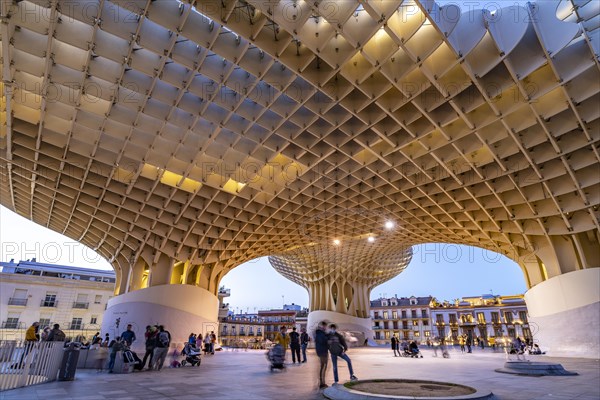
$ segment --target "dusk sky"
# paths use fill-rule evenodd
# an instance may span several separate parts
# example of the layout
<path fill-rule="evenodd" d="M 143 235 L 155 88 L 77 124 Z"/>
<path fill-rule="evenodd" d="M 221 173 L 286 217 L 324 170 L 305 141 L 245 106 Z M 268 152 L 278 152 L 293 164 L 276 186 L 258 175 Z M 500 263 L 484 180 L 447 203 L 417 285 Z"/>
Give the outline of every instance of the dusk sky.
<path fill-rule="evenodd" d="M 506 257 L 479 248 L 444 244 L 428 244 L 414 247 L 413 259 L 406 270 L 391 280 L 373 289 L 371 296 L 372 300 L 381 296 L 434 296 L 441 300 L 450 300 L 461 297 L 493 293 L 502 295 L 524 293 L 526 289 L 524 277 L 518 265 Z M 79 243 L 27 220 L 0 206 L 0 260 L 4 261 L 36 258 L 39 262 L 44 262 L 100 269 L 111 269 L 110 265 L 96 253 Z M 232 308 L 249 312 L 260 309 L 281 307 L 284 302 L 308 306 L 308 295 L 305 289 L 279 275 L 270 265 L 266 257 L 242 264 L 224 277 L 221 284 L 231 289 L 231 296 L 228 300 Z"/>

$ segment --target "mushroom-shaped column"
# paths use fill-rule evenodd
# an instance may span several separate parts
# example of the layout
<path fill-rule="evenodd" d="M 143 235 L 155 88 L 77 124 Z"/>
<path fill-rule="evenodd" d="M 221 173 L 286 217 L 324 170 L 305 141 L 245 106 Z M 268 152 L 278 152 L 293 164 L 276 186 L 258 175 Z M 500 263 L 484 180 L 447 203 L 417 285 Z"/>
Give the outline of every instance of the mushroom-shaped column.
<path fill-rule="evenodd" d="M 365 338 L 372 338 L 372 323 L 369 315 L 370 293 L 372 288 L 392 278 L 404 270 L 412 258 L 412 248 L 401 245 L 379 245 L 365 237 L 360 240 L 338 241 L 326 244 L 311 244 L 294 248 L 280 254 L 270 256 L 269 261 L 276 270 L 285 277 L 307 289 L 309 293 L 311 312 L 308 319 L 309 329 L 314 329 L 321 319 L 336 323 L 342 331 L 351 332 L 361 345 Z"/>

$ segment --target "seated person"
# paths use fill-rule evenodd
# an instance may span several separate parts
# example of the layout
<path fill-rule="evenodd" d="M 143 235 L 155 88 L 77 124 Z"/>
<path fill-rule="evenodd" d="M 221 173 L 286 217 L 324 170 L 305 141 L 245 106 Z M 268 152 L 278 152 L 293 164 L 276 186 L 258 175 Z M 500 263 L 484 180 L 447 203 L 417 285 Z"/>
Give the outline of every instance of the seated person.
<path fill-rule="evenodd" d="M 411 341 L 408 348 L 411 354 L 417 354 L 419 353 L 419 349 L 417 343 L 416 345 L 416 341 Z"/>

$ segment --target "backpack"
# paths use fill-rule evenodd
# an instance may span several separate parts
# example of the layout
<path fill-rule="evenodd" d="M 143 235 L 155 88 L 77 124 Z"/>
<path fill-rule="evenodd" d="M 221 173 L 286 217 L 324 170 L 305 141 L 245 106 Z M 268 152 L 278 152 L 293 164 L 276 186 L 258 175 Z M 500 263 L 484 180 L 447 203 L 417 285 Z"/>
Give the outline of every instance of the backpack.
<path fill-rule="evenodd" d="M 330 351 L 332 355 L 339 355 L 343 353 L 344 349 L 344 348 L 341 343 L 340 339 L 337 333 L 331 335 L 328 339 L 328 343 L 329 351 Z"/>
<path fill-rule="evenodd" d="M 169 337 L 167 333 L 168 332 L 162 331 L 164 332 L 159 332 L 158 337 L 158 343 L 159 347 L 168 347 L 169 345 Z"/>
<path fill-rule="evenodd" d="M 63 331 L 59 329 L 57 329 L 54 333 L 53 337 L 53 341 L 65 341 L 66 337 Z"/>

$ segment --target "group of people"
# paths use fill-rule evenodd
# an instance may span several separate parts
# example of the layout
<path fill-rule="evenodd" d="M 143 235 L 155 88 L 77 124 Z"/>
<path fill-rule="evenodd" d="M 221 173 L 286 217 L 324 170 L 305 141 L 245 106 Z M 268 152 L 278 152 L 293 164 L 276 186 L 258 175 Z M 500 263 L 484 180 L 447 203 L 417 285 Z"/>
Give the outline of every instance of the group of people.
<path fill-rule="evenodd" d="M 394 353 L 395 357 L 407 356 L 416 357 L 419 355 L 419 349 L 417 344 L 415 340 L 409 341 L 403 339 L 402 343 L 396 335 L 391 336 L 391 347 Z"/>
<path fill-rule="evenodd" d="M 23 367 L 25 358 L 29 353 L 33 347 L 34 344 L 41 341 L 50 341 L 48 342 L 57 341 L 55 342 L 65 341 L 66 337 L 64 333 L 60 328 L 60 324 L 54 324 L 52 329 L 47 325 L 40 333 L 40 325 L 38 321 L 36 321 L 26 330 L 24 348 L 23 352 L 18 363 L 11 365 L 11 368 L 15 369 Z"/>
<path fill-rule="evenodd" d="M 188 343 L 198 349 L 203 351 L 205 355 L 209 354 L 214 355 L 215 351 L 215 347 L 217 340 L 216 334 L 212 331 L 204 336 L 200 333 L 196 334 L 192 333 L 191 332 L 188 338 Z"/>

